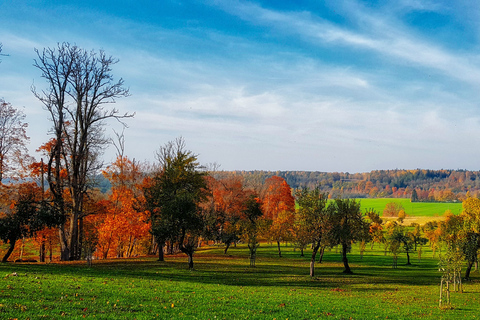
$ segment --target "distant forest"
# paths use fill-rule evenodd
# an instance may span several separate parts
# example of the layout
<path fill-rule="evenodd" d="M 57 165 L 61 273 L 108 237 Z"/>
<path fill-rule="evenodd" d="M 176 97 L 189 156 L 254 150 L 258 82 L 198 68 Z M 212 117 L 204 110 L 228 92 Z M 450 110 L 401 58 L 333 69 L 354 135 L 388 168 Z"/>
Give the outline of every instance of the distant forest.
<path fill-rule="evenodd" d="M 319 187 L 323 193 L 327 193 L 332 198 L 340 197 L 345 198 L 412 198 L 416 201 L 441 202 L 462 201 L 468 196 L 480 197 L 480 171 L 454 170 L 425 170 L 421 169 L 411 170 L 377 170 L 366 173 L 348 173 L 309 171 L 216 171 L 213 175 L 220 176 L 239 175 L 243 176 L 247 185 L 254 186 L 262 186 L 265 179 L 275 176 L 283 177 L 294 190 L 304 187 L 311 188 Z M 102 193 L 110 191 L 110 182 L 101 175 L 96 178 L 97 185 Z"/>
<path fill-rule="evenodd" d="M 253 184 L 259 184 L 267 178 L 275 175 L 284 178 L 293 189 L 305 187 L 312 188 L 319 186 L 322 192 L 328 193 L 331 198 L 339 197 L 348 198 L 412 198 L 416 201 L 437 201 L 441 202 L 456 201 L 461 201 L 468 196 L 480 196 L 480 171 L 454 170 L 397 170 L 378 170 L 367 173 L 339 173 L 300 171 L 247 171 L 221 172 L 225 174 L 234 174 L 244 176 L 245 180 Z"/>

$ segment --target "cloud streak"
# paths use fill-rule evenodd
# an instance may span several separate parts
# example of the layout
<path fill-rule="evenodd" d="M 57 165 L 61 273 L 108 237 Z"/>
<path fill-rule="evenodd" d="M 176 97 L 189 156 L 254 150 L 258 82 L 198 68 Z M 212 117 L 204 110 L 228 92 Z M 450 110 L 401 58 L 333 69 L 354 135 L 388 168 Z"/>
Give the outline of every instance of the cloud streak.
<path fill-rule="evenodd" d="M 373 52 L 386 59 L 399 59 L 405 63 L 412 63 L 417 66 L 439 71 L 443 74 L 474 85 L 480 85 L 480 65 L 471 61 L 476 57 L 463 56 L 458 52 L 450 52 L 446 49 L 434 44 L 429 43 L 428 39 L 416 37 L 411 32 L 403 31 L 408 28 L 401 25 L 389 23 L 386 19 L 367 14 L 359 5 L 355 5 L 355 18 L 362 21 L 365 25 L 362 30 L 350 30 L 344 27 L 340 27 L 308 12 L 280 12 L 264 8 L 255 3 L 232 0 L 227 1 L 217 1 L 215 4 L 227 12 L 253 24 L 266 26 L 284 33 L 297 35 L 305 41 L 321 46 L 327 45 L 348 46 Z"/>

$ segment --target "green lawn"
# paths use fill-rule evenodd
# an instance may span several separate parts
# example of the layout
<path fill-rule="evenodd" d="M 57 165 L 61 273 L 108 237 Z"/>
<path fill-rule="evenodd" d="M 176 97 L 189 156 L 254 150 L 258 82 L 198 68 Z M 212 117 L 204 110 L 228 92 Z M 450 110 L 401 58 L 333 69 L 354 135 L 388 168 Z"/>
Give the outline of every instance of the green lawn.
<path fill-rule="evenodd" d="M 405 256 L 400 257 L 398 269 L 391 269 L 392 256 L 384 256 L 383 248 L 377 245 L 372 251 L 368 245 L 364 258 L 360 259 L 356 244 L 350 258 L 354 275 L 344 275 L 339 253 L 333 249 L 327 252 L 323 264 L 317 264 L 315 279 L 311 279 L 308 274 L 310 250 L 303 259 L 290 247 L 282 247 L 284 253 L 282 258 L 277 257 L 275 245 L 262 244 L 259 250 L 256 268 L 249 268 L 248 249 L 243 246 L 230 249 L 227 256 L 222 255 L 222 247 L 208 247 L 200 249 L 195 256 L 195 271 L 187 270 L 186 256 L 166 256 L 166 262 L 158 262 L 153 258 L 142 258 L 127 260 L 95 261 L 91 268 L 82 263 L 60 264 L 0 264 L 0 319 L 7 319 L 156 319 L 409 319 L 473 319 L 480 316 L 480 278 L 478 273 L 473 273 L 473 280 L 465 285 L 465 293 L 452 293 L 452 308 L 442 310 L 438 308 L 440 274 L 437 270 L 437 260 L 431 257 L 431 252 L 424 249 L 422 260 L 412 258 L 413 266 L 404 266 Z M 19 276 L 6 276 L 14 272 Z"/>
<path fill-rule="evenodd" d="M 364 210 L 372 208 L 378 212 L 378 213 L 382 214 L 385 207 L 387 203 L 392 202 L 396 202 L 401 204 L 405 208 L 405 213 L 409 216 L 416 216 L 429 217 L 442 216 L 447 209 L 453 212 L 451 213 L 457 214 L 462 211 L 462 203 L 447 203 L 425 202 L 410 202 L 410 199 L 400 198 L 371 198 L 373 199 L 367 198 L 363 199 L 358 199 L 361 203 L 362 210 Z"/>

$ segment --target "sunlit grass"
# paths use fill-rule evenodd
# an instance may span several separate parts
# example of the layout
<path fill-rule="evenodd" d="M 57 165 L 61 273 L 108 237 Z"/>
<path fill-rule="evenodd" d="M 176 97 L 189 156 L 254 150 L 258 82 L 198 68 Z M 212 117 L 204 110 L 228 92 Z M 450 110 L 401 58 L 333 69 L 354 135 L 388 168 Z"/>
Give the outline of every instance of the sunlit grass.
<path fill-rule="evenodd" d="M 400 203 L 403 207 L 407 216 L 413 217 L 434 218 L 443 216 L 446 210 L 450 210 L 452 213 L 457 214 L 461 212 L 462 208 L 462 203 L 458 202 L 454 203 L 428 202 L 412 202 L 407 198 L 366 198 L 364 199 L 358 199 L 361 203 L 362 210 L 373 209 L 382 215 L 384 209 L 387 203 L 392 202 Z"/>
<path fill-rule="evenodd" d="M 452 293 L 452 308 L 444 310 L 438 309 L 438 299 L 440 274 L 437 270 L 437 260 L 431 257 L 432 253 L 425 249 L 420 261 L 416 256 L 412 258 L 413 267 L 404 266 L 405 257 L 400 257 L 398 269 L 391 269 L 392 257 L 384 254 L 382 246 L 369 247 L 361 260 L 356 245 L 349 257 L 354 275 L 344 275 L 339 253 L 334 249 L 326 252 L 323 264 L 317 264 L 315 279 L 308 276 L 310 250 L 303 259 L 291 246 L 282 246 L 282 258 L 278 257 L 276 246 L 262 243 L 258 253 L 256 268 L 249 268 L 248 249 L 243 245 L 229 249 L 228 255 L 223 255 L 223 248 L 213 246 L 201 248 L 195 255 L 195 271 L 188 270 L 186 257 L 182 255 L 166 256 L 166 262 L 157 262 L 154 257 L 123 260 L 95 261 L 91 268 L 84 263 L 38 264 L 0 264 L 0 318 L 37 319 L 86 318 L 107 319 L 321 319 L 473 319 L 480 314 L 480 288 L 478 272 L 473 274 L 473 281 L 465 284 L 465 293 Z M 19 276 L 6 276 L 14 272 Z"/>

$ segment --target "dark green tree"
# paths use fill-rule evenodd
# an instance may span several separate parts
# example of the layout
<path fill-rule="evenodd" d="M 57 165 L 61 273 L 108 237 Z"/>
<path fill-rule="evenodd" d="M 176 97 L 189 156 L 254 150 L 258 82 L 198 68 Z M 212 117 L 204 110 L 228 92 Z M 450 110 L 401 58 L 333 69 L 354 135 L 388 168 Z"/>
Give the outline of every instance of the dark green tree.
<path fill-rule="evenodd" d="M 154 175 L 151 185 L 144 189 L 147 207 L 151 213 L 152 233 L 156 239 L 162 252 L 163 246 L 167 240 L 178 244 L 179 250 L 187 255 L 189 268 L 193 270 L 193 255 L 204 228 L 204 219 L 200 204 L 207 199 L 207 187 L 205 178 L 206 174 L 197 162 L 197 156 L 185 149 L 185 142 L 181 137 L 176 140 L 168 143 L 157 152 L 157 157 L 160 163 L 159 169 Z"/>
<path fill-rule="evenodd" d="M 419 200 L 418 195 L 416 189 L 413 189 L 411 196 L 411 202 L 418 202 Z"/>
<path fill-rule="evenodd" d="M 388 235 L 387 240 L 389 243 L 391 248 L 398 248 L 402 251 L 406 253 L 407 257 L 407 261 L 406 265 L 411 265 L 410 258 L 410 254 L 414 249 L 415 241 L 412 233 L 407 231 L 405 227 L 401 225 L 395 224 L 392 229 L 390 234 Z"/>
<path fill-rule="evenodd" d="M 370 223 L 365 220 L 360 210 L 360 203 L 353 199 L 336 199 L 328 205 L 327 209 L 332 217 L 332 237 L 333 245 L 341 245 L 342 249 L 342 259 L 345 269 L 343 272 L 349 274 L 353 273 L 350 268 L 348 262 L 347 254 L 351 249 L 352 244 L 358 241 L 365 240 L 369 240 L 369 231 Z"/>

